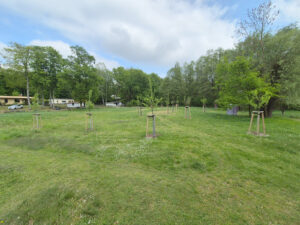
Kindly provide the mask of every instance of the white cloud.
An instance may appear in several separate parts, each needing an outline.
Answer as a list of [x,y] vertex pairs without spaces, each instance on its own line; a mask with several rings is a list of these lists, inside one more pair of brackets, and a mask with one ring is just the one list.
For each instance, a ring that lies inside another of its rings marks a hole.
[[70,45],[62,41],[52,41],[38,40],[34,40],[30,42],[29,45],[44,46],[50,46],[57,50],[61,55],[65,58],[71,55],[72,53],[71,48],[70,50]]
[[63,0],[42,1],[38,0],[10,0],[0,2],[0,6],[5,7],[34,20],[42,23],[52,28],[57,30],[71,40],[82,45],[87,46],[97,52],[102,51],[111,56],[121,58],[131,62],[152,65],[168,66],[172,65],[177,61],[182,62],[196,59],[201,55],[205,53],[208,49],[220,47],[227,48],[233,47],[235,41],[233,37],[234,31],[234,23],[221,18],[227,10],[216,5],[212,6],[208,6],[205,0],[186,1],[182,0],[97,0]]
[[[69,44],[59,40],[57,41],[52,41],[38,40],[34,40],[30,42],[29,45],[44,46],[50,46],[57,50],[64,58],[66,58],[71,55],[72,55],[72,52]],[[104,57],[100,56],[94,52],[91,52],[90,50],[89,54],[93,55],[95,58],[97,63],[103,62],[106,66],[107,68],[111,69],[119,66],[119,65],[116,61],[105,59]],[[1,45],[0,43],[0,47],[1,49]]]
[[280,18],[288,22],[296,22],[300,23],[300,1],[298,0],[275,0],[275,2],[274,2],[276,6],[280,11]]

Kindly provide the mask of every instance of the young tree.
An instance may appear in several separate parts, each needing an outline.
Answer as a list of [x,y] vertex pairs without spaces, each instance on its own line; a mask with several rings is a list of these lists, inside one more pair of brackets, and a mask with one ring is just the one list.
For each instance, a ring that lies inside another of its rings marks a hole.
[[206,105],[207,101],[207,98],[203,97],[201,100],[201,101],[203,105],[203,112],[205,112]]
[[89,94],[88,92],[89,98],[86,104],[86,107],[89,111],[94,108],[94,105],[92,101],[91,100],[93,92],[93,90],[89,90]]
[[151,108],[152,116],[154,113],[154,107],[158,107],[157,106],[161,101],[163,99],[159,98],[161,99],[155,97],[155,90],[153,90],[152,81],[150,77],[148,78],[149,82],[149,89],[150,91],[149,96],[144,97],[143,101],[145,106],[149,106]]

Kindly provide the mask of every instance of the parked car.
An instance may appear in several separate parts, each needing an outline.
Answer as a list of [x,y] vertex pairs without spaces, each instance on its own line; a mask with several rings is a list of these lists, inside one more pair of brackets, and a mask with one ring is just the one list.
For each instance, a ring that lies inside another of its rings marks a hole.
[[23,105],[12,105],[8,107],[9,110],[22,109],[23,107]]

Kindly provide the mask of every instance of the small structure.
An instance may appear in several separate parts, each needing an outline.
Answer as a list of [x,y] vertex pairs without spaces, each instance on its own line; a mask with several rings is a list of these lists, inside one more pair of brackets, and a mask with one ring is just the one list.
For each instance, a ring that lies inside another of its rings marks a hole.
[[86,113],[86,131],[92,131],[94,128],[93,122],[92,113]]
[[[5,105],[22,104],[27,104],[27,97],[25,96],[0,96],[0,105]],[[30,99],[32,98],[31,96]]]
[[[253,134],[257,136],[267,136],[266,133],[264,118],[264,111],[252,111],[252,113],[250,123],[248,130],[248,134]],[[256,114],[257,114],[257,124],[256,131],[251,131],[253,122],[253,119]],[[262,119],[263,133],[260,133],[260,116]]]
[[76,108],[74,109],[79,108],[81,107],[80,103],[78,103],[72,102],[74,103],[69,103],[67,104],[67,108],[71,109],[74,108],[72,109]]
[[191,114],[190,107],[189,106],[185,106],[185,119],[189,118],[190,120],[191,118]]
[[[155,120],[155,115],[153,114],[149,115],[147,115],[147,119],[146,130],[146,137],[156,138],[154,137],[156,137],[156,133]],[[152,119],[152,135],[148,133],[149,127],[149,119]]]
[[238,106],[233,106],[232,108],[228,108],[227,111],[227,115],[237,115],[239,108]]
[[62,105],[75,103],[74,99],[63,99],[55,98],[53,99],[49,99],[49,103],[50,105],[55,104]]
[[38,113],[32,114],[33,116],[33,129],[35,130],[39,130],[42,126],[41,115]]
[[104,105],[107,107],[119,107],[123,105],[121,102],[116,102],[118,101],[114,102],[108,102]]

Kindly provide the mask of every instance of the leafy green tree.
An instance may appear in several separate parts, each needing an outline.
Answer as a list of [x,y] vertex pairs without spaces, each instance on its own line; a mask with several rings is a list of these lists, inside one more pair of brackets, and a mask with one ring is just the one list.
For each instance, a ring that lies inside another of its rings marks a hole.
[[26,81],[24,76],[23,73],[20,72],[10,68],[4,69],[5,68],[0,68],[0,95],[13,95],[13,92],[17,92],[20,94],[25,94],[26,92]]
[[137,96],[143,96],[143,97],[147,96],[147,95],[149,88],[149,80],[148,82],[150,76],[145,73],[141,70],[133,69],[126,69],[122,67],[118,67],[118,68],[113,69],[113,76],[115,83],[116,95],[120,96],[122,100],[126,103],[133,104],[137,101]]
[[99,85],[100,93],[103,105],[106,105],[107,101],[110,100],[110,96],[115,95],[114,84],[114,80],[112,74],[112,72],[107,69],[104,63],[99,63],[96,65],[97,75],[99,76],[100,80]]
[[30,110],[31,108],[30,95],[30,83],[29,85],[30,77],[30,65],[32,58],[32,47],[30,46],[24,46],[20,44],[16,43],[12,43],[9,47],[5,49],[4,57],[6,61],[10,68],[23,74],[26,80],[26,88],[27,100],[29,108]]
[[88,99],[89,90],[93,90],[93,100],[98,99],[99,95],[99,78],[97,75],[95,67],[94,68],[95,61],[94,57],[89,54],[85,49],[79,46],[72,46],[71,49],[73,54],[70,56],[66,62],[66,65],[63,72],[60,76],[59,81],[61,86],[66,85],[67,89],[71,94],[72,97],[81,104],[85,104]]
[[170,84],[170,95],[171,99],[179,97],[178,98],[180,103],[184,101],[185,89],[185,88],[183,84],[184,82],[182,72],[182,68],[181,68],[179,63],[176,63],[175,66],[168,71],[167,76],[169,78]]
[[231,105],[240,105],[238,106],[249,105],[249,116],[250,114],[250,106],[254,106],[256,108],[261,106],[267,104],[271,97],[275,95],[277,90],[269,86],[263,79],[259,77],[257,72],[251,70],[249,61],[242,57],[238,57],[234,62],[229,63],[226,59],[218,65],[217,72],[217,83],[219,90],[219,97],[218,102],[221,106],[228,107]]
[[[270,38],[266,44],[266,53],[267,59],[266,66],[269,74],[268,79],[271,86],[279,88],[279,94],[276,98],[272,98],[272,102],[278,102],[283,113],[285,108],[297,105],[300,105],[300,68],[299,64],[300,60],[300,30],[296,25],[292,24],[292,25],[285,27],[277,32],[275,35]],[[270,111],[274,108],[275,104],[269,106],[268,110]]]

